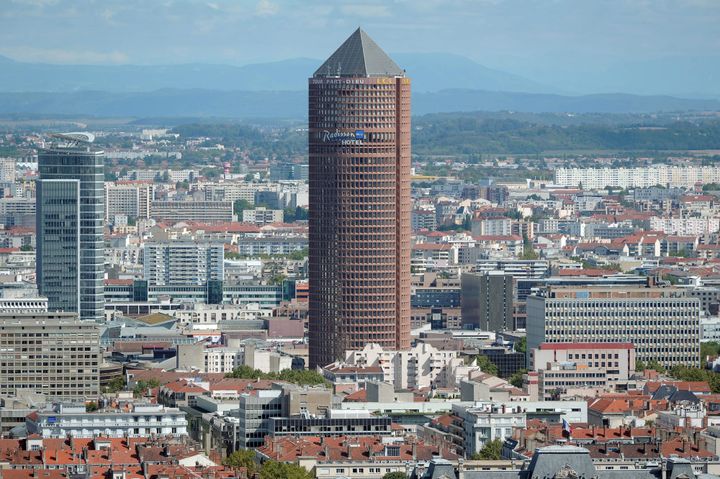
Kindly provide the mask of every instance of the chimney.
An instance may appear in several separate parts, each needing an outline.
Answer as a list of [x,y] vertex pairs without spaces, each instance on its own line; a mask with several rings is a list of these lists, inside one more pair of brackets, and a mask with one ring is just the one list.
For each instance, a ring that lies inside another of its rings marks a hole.
[[45,447],[42,447],[41,450],[41,460],[43,465],[47,464],[46,463],[46,451]]
[[417,460],[417,445],[414,441],[412,444],[412,458],[413,460]]
[[164,444],[163,447],[163,455],[166,457],[170,457],[170,448],[168,444]]

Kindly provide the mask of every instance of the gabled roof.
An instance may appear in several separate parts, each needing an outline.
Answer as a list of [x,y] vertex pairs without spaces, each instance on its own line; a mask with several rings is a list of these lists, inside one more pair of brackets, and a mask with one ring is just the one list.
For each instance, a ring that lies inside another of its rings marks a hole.
[[314,74],[315,77],[384,77],[404,76],[404,72],[362,29],[358,28],[318,69]]

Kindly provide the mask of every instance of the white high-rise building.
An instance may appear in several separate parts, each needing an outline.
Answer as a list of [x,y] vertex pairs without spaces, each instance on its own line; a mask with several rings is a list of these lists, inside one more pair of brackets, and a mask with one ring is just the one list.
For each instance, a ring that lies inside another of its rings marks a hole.
[[197,243],[190,241],[176,241],[172,242],[150,242],[145,245],[144,254],[144,277],[150,285],[204,285],[211,281],[222,281],[224,274],[224,249],[222,244]]
[[691,188],[697,183],[715,183],[720,182],[720,166],[677,166],[655,165],[648,167],[624,168],[560,168],[555,171],[555,184],[565,186],[581,187],[585,189],[602,189],[608,186],[624,188],[643,188],[658,185],[666,187],[680,187]]

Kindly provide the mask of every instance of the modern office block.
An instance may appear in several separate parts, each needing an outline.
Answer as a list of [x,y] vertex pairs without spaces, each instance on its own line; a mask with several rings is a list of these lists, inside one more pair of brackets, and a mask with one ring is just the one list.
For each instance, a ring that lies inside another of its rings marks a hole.
[[624,288],[602,287],[547,287],[536,295],[529,296],[527,302],[527,350],[531,351],[539,347],[541,343],[633,343],[637,360],[645,362],[656,360],[668,368],[678,365],[698,366],[699,362],[701,301],[696,298],[689,297],[684,289],[668,287]]
[[388,349],[406,349],[410,341],[410,243],[411,209],[410,186],[410,79],[364,31],[357,29],[309,79],[309,163],[310,167],[309,266],[310,290],[309,323],[310,367],[323,366],[343,356],[346,350],[363,348],[365,344],[376,343]]
[[104,178],[103,151],[92,146],[94,138],[91,134],[75,133],[62,135],[54,135],[52,143],[38,152],[39,179],[37,185],[36,231],[37,237],[37,280],[39,293],[48,298],[48,309],[79,312],[79,319],[101,321],[104,317],[104,196],[103,192]]
[[505,331],[513,329],[513,300],[514,296],[512,275],[503,273],[498,271],[481,274],[465,273],[461,275],[461,306],[463,327],[488,331]]
[[12,313],[0,315],[0,395],[16,395],[21,392],[41,392],[51,398],[70,399],[95,398],[99,392],[99,363],[101,359],[99,348],[99,328],[93,321],[79,321],[75,313],[38,313],[32,314]]

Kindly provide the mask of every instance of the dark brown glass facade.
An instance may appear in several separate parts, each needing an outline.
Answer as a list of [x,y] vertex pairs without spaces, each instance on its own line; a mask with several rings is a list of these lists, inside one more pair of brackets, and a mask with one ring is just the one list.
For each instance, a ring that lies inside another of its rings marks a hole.
[[343,357],[346,350],[360,349],[367,343],[377,343],[387,349],[402,349],[410,346],[410,225],[411,221],[410,176],[411,161],[410,140],[410,79],[403,76],[387,77],[316,77],[309,79],[309,187],[310,191],[309,278],[310,297],[309,314],[310,367],[323,366]]

